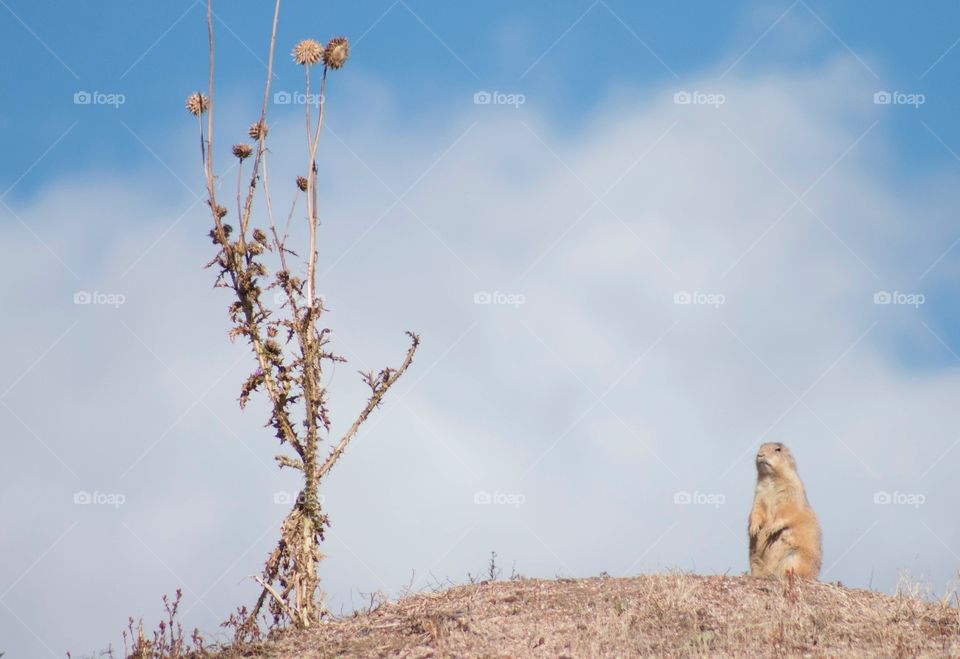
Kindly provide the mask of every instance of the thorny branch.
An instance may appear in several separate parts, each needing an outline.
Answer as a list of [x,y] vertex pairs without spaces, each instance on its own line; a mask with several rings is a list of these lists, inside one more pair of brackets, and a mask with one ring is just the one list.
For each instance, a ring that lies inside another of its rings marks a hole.
[[411,339],[412,343],[402,364],[398,370],[386,369],[375,378],[370,374],[365,375],[365,380],[372,390],[372,394],[366,406],[320,468],[319,473],[320,478],[327,473],[338,459],[361,425],[378,405],[386,392],[406,370],[412,361],[415,352],[419,344],[420,337],[412,332],[406,332]]

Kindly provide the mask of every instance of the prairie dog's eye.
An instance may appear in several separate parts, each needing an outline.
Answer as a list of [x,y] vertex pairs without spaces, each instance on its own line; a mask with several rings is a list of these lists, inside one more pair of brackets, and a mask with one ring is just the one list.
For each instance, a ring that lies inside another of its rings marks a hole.
[[776,449],[777,452],[780,452],[782,449],[783,448],[778,446]]

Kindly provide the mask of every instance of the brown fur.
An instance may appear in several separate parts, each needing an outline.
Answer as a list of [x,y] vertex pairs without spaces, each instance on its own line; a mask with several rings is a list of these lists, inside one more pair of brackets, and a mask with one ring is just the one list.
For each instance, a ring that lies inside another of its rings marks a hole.
[[815,515],[807,500],[802,483],[797,473],[795,460],[787,447],[781,443],[765,443],[760,447],[756,460],[758,475],[753,505],[748,522],[750,568],[753,576],[785,576],[789,573],[802,578],[817,579],[821,564],[821,531]]

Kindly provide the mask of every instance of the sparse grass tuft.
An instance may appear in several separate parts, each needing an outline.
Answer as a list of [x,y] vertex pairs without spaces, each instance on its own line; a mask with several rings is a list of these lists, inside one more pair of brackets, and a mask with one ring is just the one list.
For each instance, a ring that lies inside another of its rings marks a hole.
[[166,617],[159,622],[157,628],[152,634],[152,638],[147,638],[144,630],[142,618],[136,624],[131,616],[128,620],[128,628],[123,632],[124,646],[124,656],[128,659],[199,659],[210,656],[209,648],[205,647],[205,643],[199,631],[195,629],[189,638],[185,638],[182,625],[177,618],[179,608],[182,598],[182,591],[178,588],[173,599],[169,599],[167,595],[162,596]]

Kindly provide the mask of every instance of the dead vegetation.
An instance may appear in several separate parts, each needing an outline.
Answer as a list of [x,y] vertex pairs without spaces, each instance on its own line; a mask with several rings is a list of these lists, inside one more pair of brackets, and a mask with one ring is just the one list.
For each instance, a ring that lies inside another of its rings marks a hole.
[[671,574],[634,577],[551,581],[524,579],[459,586],[440,592],[416,595],[303,631],[285,630],[266,643],[228,649],[215,656],[221,659],[237,659],[241,657],[294,658],[350,656],[429,657],[457,656],[574,657],[621,656],[835,656],[956,657],[960,652],[960,615],[955,601],[927,602],[911,591],[892,596],[825,583],[798,580],[791,582],[762,578]]
[[[285,225],[275,217],[267,166],[268,112],[281,1],[275,0],[262,105],[245,138],[230,148],[236,169],[236,226],[225,221],[230,211],[218,201],[223,180],[214,163],[219,154],[214,138],[214,97],[215,48],[212,0],[206,0],[209,72],[207,93],[195,92],[187,97],[186,109],[197,118],[202,163],[212,227],[208,234],[217,251],[207,266],[216,270],[215,286],[229,290],[230,339],[246,341],[253,354],[253,369],[240,388],[239,403],[242,409],[256,391],[268,399],[270,410],[267,425],[286,452],[276,456],[277,466],[301,472],[303,486],[281,527],[281,536],[256,580],[263,590],[239,627],[233,617],[228,623],[245,639],[255,639],[260,633],[260,612],[269,611],[272,625],[289,624],[303,629],[319,622],[325,613],[318,601],[319,580],[317,573],[325,527],[329,525],[318,491],[323,479],[394,384],[410,366],[421,339],[417,334],[407,331],[410,345],[400,365],[360,374],[370,390],[369,399],[337,442],[324,377],[325,369],[347,360],[330,349],[332,330],[326,326],[324,299],[316,294],[316,269],[318,253],[318,149],[325,116],[328,73],[342,68],[349,57],[349,42],[344,36],[332,37],[325,46],[315,39],[302,39],[291,52],[295,63],[303,68],[305,98],[311,98],[312,68],[319,68],[320,84],[316,112],[310,102],[305,103],[305,173],[286,185],[293,195]],[[253,203],[258,191],[265,202],[266,217],[254,217]],[[307,233],[306,244],[293,245],[290,237]],[[282,302],[279,309],[268,304],[271,294]],[[324,443],[333,444],[324,459]],[[298,201],[305,212],[297,213]],[[243,169],[249,158],[249,172]]]

